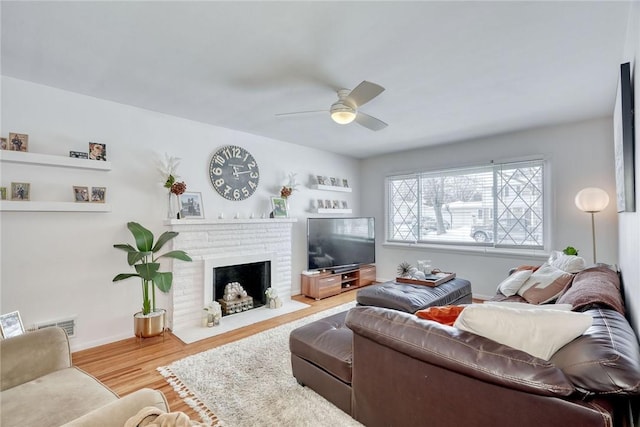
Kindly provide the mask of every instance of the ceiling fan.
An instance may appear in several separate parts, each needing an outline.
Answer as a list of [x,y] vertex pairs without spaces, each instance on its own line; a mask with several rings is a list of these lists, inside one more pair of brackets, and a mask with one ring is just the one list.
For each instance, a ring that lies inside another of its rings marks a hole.
[[331,117],[336,123],[343,124],[347,124],[354,121],[359,124],[373,131],[378,131],[388,126],[385,122],[358,110],[362,106],[376,97],[386,89],[381,86],[367,81],[363,81],[352,90],[346,89],[337,90],[338,100],[332,104],[329,110],[317,110],[275,114],[280,116],[320,112],[329,112]]

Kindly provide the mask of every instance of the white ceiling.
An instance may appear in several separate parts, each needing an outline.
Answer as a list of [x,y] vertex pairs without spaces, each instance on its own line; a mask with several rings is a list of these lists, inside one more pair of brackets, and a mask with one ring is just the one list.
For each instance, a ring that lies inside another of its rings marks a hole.
[[[396,151],[516,130],[610,115],[614,106],[618,69],[623,56],[631,2],[595,1],[543,2],[457,2],[364,2],[216,2],[210,1],[48,2],[2,1],[2,74],[63,89],[207,123],[360,158]],[[334,90],[354,87],[364,79],[383,85],[387,90],[361,110],[390,124],[377,133],[355,124],[337,125],[324,113],[277,117],[275,113],[328,108],[337,98]]]

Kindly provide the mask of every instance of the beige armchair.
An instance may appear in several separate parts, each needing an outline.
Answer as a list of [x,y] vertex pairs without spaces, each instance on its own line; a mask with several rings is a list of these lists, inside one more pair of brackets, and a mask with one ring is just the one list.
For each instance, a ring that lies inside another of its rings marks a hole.
[[23,426],[87,426],[98,427],[123,426],[127,419],[138,413],[144,407],[153,406],[165,411],[169,410],[167,400],[159,390],[143,389],[121,398],[92,376],[72,365],[71,355],[68,338],[63,329],[52,327],[0,341],[0,423],[2,427]]

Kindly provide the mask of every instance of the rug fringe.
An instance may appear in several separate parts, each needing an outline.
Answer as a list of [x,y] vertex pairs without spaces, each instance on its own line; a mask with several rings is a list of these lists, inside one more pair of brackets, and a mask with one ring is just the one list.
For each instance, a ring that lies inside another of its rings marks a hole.
[[212,427],[224,427],[224,423],[192,392],[189,389],[171,370],[169,367],[158,367],[156,369],[172,387],[181,399],[201,417],[201,422],[202,422]]

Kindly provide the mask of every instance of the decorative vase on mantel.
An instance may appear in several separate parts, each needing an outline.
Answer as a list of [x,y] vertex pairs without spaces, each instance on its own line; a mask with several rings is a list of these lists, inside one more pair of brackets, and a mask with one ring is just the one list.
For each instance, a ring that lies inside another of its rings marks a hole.
[[174,194],[170,192],[168,194],[168,208],[167,219],[180,219],[180,212],[178,195]]

